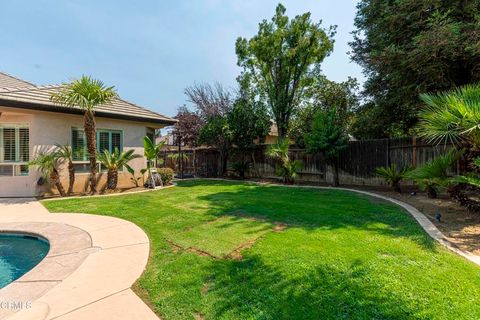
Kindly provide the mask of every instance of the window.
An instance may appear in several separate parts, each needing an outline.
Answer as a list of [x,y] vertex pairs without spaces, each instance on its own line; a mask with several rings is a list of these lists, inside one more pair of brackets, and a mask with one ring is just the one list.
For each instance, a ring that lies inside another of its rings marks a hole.
[[[74,161],[78,163],[75,164],[75,168],[77,172],[89,172],[88,158],[87,145],[86,141],[86,137],[83,129],[76,128],[72,128],[72,146]],[[105,149],[113,153],[115,149],[118,149],[121,153],[123,149],[123,141],[122,132],[117,130],[105,130],[101,129],[96,131],[97,148],[97,152],[103,152]],[[104,171],[101,167],[99,171]]]
[[[100,152],[107,150],[113,153],[116,147],[121,153],[123,149],[122,132],[113,130],[97,130],[96,136],[97,144],[97,151]],[[74,155],[74,161],[88,161],[88,154],[87,150],[86,137],[83,129],[73,128],[72,131],[72,148]]]
[[0,124],[0,176],[13,176],[28,175],[29,147],[29,129],[27,125],[9,124]]

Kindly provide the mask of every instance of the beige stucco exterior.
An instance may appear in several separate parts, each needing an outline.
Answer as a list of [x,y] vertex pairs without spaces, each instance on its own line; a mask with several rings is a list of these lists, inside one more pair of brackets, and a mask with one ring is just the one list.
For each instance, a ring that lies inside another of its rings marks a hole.
[[[29,130],[29,156],[32,160],[39,151],[46,151],[53,148],[55,144],[66,144],[71,145],[71,128],[83,128],[83,117],[79,115],[4,107],[0,106],[0,123],[28,124]],[[161,128],[162,124],[139,122],[96,117],[97,129],[119,130],[123,133],[123,146],[124,150],[134,149],[136,154],[143,155],[143,139],[149,130]],[[28,176],[0,176],[0,197],[27,197],[51,194],[57,192],[49,185],[38,186],[37,182],[41,175],[36,169],[30,168]],[[77,173],[74,191],[78,192],[87,191],[88,173]],[[118,187],[123,188],[133,186],[128,172],[119,173],[119,180]],[[133,160],[129,165],[140,175],[139,171],[147,165],[144,157]],[[61,169],[61,175],[64,186],[68,188],[68,171],[65,163]],[[106,173],[99,173],[98,188],[102,190],[106,181]]]

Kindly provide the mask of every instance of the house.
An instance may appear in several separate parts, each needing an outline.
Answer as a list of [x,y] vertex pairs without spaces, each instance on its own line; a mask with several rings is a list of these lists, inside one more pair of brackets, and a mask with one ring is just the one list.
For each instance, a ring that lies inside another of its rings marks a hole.
[[[0,72],[0,197],[28,197],[54,193],[52,186],[39,183],[41,174],[33,168],[29,168],[27,164],[38,152],[51,150],[57,144],[72,146],[75,156],[76,181],[74,191],[79,192],[88,190],[88,175],[89,167],[86,154],[86,141],[83,129],[83,111],[79,108],[64,107],[50,101],[51,95],[61,89],[62,85],[39,86]],[[175,120],[119,98],[108,104],[97,106],[95,113],[97,132],[97,149],[101,151],[106,149],[112,151],[116,148],[123,150],[134,149],[136,154],[143,155],[143,138],[148,135],[153,139],[156,130],[175,123]],[[123,170],[119,175],[119,188],[132,186],[129,173]],[[145,158],[133,159],[130,165],[137,173],[146,166]],[[106,173],[99,163],[98,187],[102,188],[106,181]],[[61,179],[66,187],[68,184],[68,175],[67,164],[62,164]]]

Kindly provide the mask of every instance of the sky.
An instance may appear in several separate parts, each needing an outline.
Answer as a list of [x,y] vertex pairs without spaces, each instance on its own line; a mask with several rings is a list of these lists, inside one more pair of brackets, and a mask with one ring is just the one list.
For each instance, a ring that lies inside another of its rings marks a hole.
[[[273,16],[278,1],[260,0],[142,0],[133,1],[117,0],[84,0],[72,1],[20,0],[10,1],[0,0],[0,33],[3,44],[0,54],[0,70],[39,85],[62,83],[85,74],[102,80],[108,85],[114,85],[122,98],[169,116],[174,116],[178,107],[188,103],[184,94],[185,87],[202,82],[218,82],[234,89],[240,69],[236,64],[235,41],[240,36],[250,38],[258,31],[258,23]],[[291,17],[306,12],[311,12],[313,21],[322,20],[322,26],[338,25],[334,51],[322,64],[322,69],[330,80],[342,81],[351,76],[363,81],[362,69],[350,60],[348,53],[357,0],[283,0],[282,4],[287,8],[287,14]]]

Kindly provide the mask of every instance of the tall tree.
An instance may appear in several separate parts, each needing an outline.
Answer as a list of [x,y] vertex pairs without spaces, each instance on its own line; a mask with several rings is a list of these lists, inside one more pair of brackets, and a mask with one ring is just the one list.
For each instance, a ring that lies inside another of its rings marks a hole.
[[334,177],[333,186],[339,186],[339,167],[338,158],[341,151],[347,147],[348,139],[345,129],[342,124],[337,109],[333,108],[329,110],[318,110],[314,118],[310,131],[305,136],[306,151],[313,154],[320,152],[324,155],[326,161],[332,165],[334,169]]
[[290,120],[295,109],[298,105],[306,87],[310,85],[315,77],[320,71],[320,64],[333,49],[333,42],[332,38],[335,32],[335,27],[330,27],[328,31],[321,27],[321,22],[317,23],[312,22],[310,12],[299,15],[292,19],[285,15],[286,10],[284,6],[279,4],[276,9],[276,13],[271,22],[265,20],[260,23],[258,34],[249,40],[239,37],[236,42],[237,64],[244,69],[240,79],[248,79],[262,98],[265,96],[278,127],[280,140],[286,136],[289,129]]
[[[192,158],[194,174],[196,174],[196,148],[198,145],[198,140],[200,133],[202,126],[203,128],[204,123],[203,119],[199,116],[198,112],[193,112],[189,110],[184,106],[179,108],[176,116],[175,117],[178,121],[174,127],[173,133],[176,143],[185,145],[192,148],[193,152],[193,160]],[[183,157],[179,156],[178,160],[182,161]]]
[[[251,156],[254,166],[255,162],[253,155],[253,149],[255,145],[255,142],[264,142],[265,138],[269,133],[271,125],[270,118],[266,106],[261,102],[252,100],[246,95],[241,95],[235,102],[232,110],[228,113],[227,120],[231,135],[231,142],[236,152],[241,155],[242,161],[240,168],[248,169],[248,167],[243,164],[250,164],[250,160],[247,161],[247,156]],[[245,173],[243,170],[240,173],[243,179]]]
[[227,115],[232,108],[233,101],[231,92],[218,83],[214,85],[206,84],[196,84],[185,89],[185,93],[189,99],[194,105],[198,114],[204,123],[199,135],[199,143],[208,145],[217,148],[220,154],[221,161],[220,172],[222,175],[225,173],[228,154],[228,150],[231,144],[231,135],[228,126]]
[[358,83],[356,79],[349,77],[346,81],[338,82],[328,80],[325,76],[321,76],[316,79],[314,85],[307,89],[306,96],[307,98],[295,114],[292,121],[291,138],[294,139],[299,146],[305,146],[304,138],[306,133],[310,131],[312,126],[313,120],[317,111],[322,110],[327,111],[335,108],[341,125],[348,131],[350,127],[352,115],[359,105],[359,98],[357,93],[358,87]]
[[367,80],[365,84],[364,94],[368,103],[360,109],[354,126],[357,134],[367,138],[401,135],[408,133],[417,121],[417,112],[423,107],[418,94],[425,92],[434,92],[448,89],[480,80],[480,6],[478,1],[466,0],[407,0],[395,1],[373,0],[361,0],[357,7],[355,23],[354,41],[350,44],[353,50],[352,59],[363,67]]
[[73,80],[72,82],[64,84],[61,88],[59,92],[52,94],[51,99],[53,102],[74,108],[79,106],[84,112],[84,130],[87,142],[87,149],[90,165],[90,190],[92,194],[96,193],[96,187],[97,181],[96,176],[98,169],[96,157],[96,124],[94,114],[96,107],[109,102],[118,97],[118,96],[113,86],[108,87],[100,80],[94,79],[89,76],[83,76],[79,79]]

